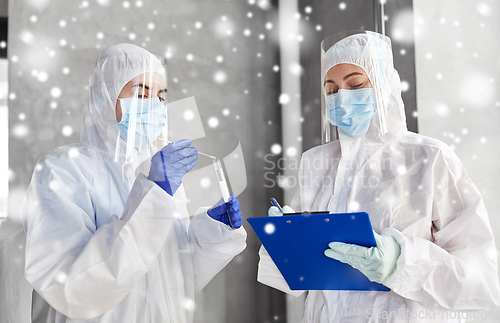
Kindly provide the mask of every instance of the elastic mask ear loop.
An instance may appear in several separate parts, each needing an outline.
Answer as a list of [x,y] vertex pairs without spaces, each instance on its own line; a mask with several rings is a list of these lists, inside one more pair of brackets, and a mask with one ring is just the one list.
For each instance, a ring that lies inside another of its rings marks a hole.
[[370,34],[366,34],[368,35],[368,42],[367,46],[370,53],[370,57],[371,63],[374,68],[373,80],[375,84],[373,86],[376,92],[376,96],[379,115],[380,125],[380,130],[382,136],[388,132],[387,121],[387,114],[384,95],[383,90],[383,81],[379,78],[384,76],[383,75],[379,64],[379,60],[376,59],[377,55],[376,51],[376,46]]

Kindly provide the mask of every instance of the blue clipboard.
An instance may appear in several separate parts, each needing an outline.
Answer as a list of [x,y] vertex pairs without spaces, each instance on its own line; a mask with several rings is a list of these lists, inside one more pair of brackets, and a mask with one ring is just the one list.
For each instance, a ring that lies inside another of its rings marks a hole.
[[256,217],[247,219],[250,224],[292,290],[351,290],[374,291],[391,291],[386,286],[372,282],[358,270],[348,265],[325,256],[324,252],[330,242],[336,241],[356,244],[367,247],[377,246],[373,233],[370,220],[368,214],[364,212],[356,213],[335,214],[325,213],[286,215],[275,217]]

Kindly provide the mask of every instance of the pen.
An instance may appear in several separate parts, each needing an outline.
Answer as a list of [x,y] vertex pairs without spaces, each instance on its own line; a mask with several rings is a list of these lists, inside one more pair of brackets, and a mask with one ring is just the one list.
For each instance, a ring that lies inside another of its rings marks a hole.
[[273,205],[278,208],[281,213],[283,214],[283,211],[280,205],[275,198],[271,198],[270,200]]

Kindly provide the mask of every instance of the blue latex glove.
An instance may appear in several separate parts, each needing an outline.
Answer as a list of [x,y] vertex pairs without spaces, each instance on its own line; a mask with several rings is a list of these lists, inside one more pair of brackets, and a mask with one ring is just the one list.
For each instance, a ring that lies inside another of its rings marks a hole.
[[338,242],[331,242],[329,245],[330,249],[325,250],[324,254],[329,257],[350,265],[359,270],[372,282],[382,283],[394,270],[396,266],[396,262],[400,254],[400,245],[392,236],[382,236],[374,232],[377,245],[376,247],[367,248],[353,244],[349,244]]
[[[271,206],[268,211],[268,216],[281,216],[284,214],[280,212],[280,210],[275,206]],[[286,205],[282,207],[282,209],[285,214],[290,213],[295,213],[295,212],[292,208],[287,205]]]
[[199,157],[197,148],[189,147],[191,144],[191,140],[186,139],[182,139],[169,144],[156,153],[151,160],[151,165],[148,179],[154,182],[170,195],[173,196],[178,188],[182,183],[182,177],[195,166]]
[[207,212],[210,217],[227,225],[235,229],[241,227],[242,223],[242,214],[240,210],[240,206],[239,202],[236,197],[231,193],[228,203],[224,203],[223,199],[220,200]]

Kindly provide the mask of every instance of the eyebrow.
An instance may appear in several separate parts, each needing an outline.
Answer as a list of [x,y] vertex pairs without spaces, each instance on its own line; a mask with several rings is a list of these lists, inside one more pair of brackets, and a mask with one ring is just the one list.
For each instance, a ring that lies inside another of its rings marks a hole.
[[132,86],[133,87],[142,87],[147,90],[149,90],[149,86],[147,85],[142,84],[144,83],[139,83]]
[[[139,83],[132,86],[133,87],[142,87],[147,90],[149,91],[149,86],[142,83]],[[158,93],[164,93],[168,92],[166,88],[159,90]]]
[[[354,72],[352,73],[351,73],[345,76],[343,79],[345,81],[349,78],[356,75],[360,75],[363,76],[363,74],[358,72]],[[323,85],[326,85],[326,83],[331,83],[335,84],[336,83],[332,80],[328,79],[329,80],[325,80]]]
[[363,76],[363,74],[358,72],[354,72],[352,73],[351,73],[347,75],[343,78],[344,81],[351,77],[356,75],[360,75]]

